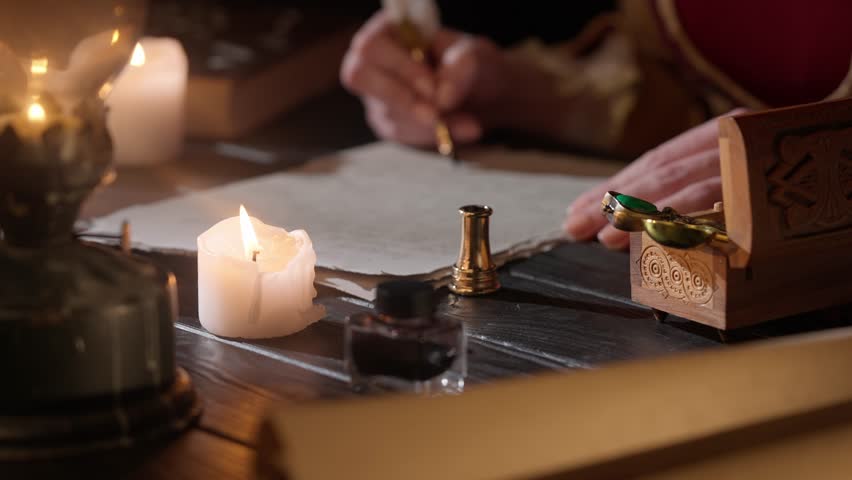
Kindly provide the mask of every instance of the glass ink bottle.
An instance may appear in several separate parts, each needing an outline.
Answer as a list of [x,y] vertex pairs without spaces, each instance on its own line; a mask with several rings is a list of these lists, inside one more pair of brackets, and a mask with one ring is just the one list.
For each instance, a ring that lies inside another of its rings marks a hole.
[[375,312],[354,314],[346,319],[344,337],[344,363],[352,385],[358,391],[384,390],[403,391],[429,395],[448,393],[460,393],[464,387],[467,365],[467,345],[462,323],[455,319],[439,319],[434,316],[434,291],[428,283],[409,281],[393,281],[380,284],[377,289]]

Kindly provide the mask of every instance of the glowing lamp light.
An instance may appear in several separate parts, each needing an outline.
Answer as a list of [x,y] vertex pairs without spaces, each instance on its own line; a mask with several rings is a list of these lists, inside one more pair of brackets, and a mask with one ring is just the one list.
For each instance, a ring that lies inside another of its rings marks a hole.
[[48,69],[48,58],[36,58],[32,59],[30,72],[34,75],[43,75],[47,73]]
[[41,104],[37,102],[33,102],[28,108],[27,113],[27,118],[32,122],[43,123],[46,119],[46,114],[45,110]]

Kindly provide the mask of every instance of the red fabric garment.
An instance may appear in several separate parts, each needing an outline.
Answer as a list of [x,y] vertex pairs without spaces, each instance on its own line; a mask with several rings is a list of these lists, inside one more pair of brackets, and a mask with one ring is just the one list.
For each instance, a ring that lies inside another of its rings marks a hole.
[[705,58],[748,92],[771,106],[781,106],[822,100],[839,86],[849,71],[852,54],[852,0],[676,0],[676,10],[686,36]]

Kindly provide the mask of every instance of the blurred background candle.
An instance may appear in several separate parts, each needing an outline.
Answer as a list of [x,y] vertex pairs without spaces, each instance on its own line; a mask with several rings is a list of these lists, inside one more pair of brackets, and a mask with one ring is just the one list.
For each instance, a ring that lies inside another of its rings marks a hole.
[[310,238],[304,230],[289,232],[281,228],[267,225],[249,216],[241,205],[239,216],[229,218],[218,223],[198,237],[198,286],[199,318],[204,328],[214,334],[227,337],[262,338],[282,336],[297,332],[324,316],[324,308],[313,304],[316,293],[314,286],[316,256]]
[[113,138],[115,163],[119,165],[142,166],[174,160],[182,151],[184,135],[184,116],[188,66],[186,54],[178,41],[168,38],[144,38],[135,48],[130,63],[114,83],[105,85],[100,93],[109,106],[108,125]]

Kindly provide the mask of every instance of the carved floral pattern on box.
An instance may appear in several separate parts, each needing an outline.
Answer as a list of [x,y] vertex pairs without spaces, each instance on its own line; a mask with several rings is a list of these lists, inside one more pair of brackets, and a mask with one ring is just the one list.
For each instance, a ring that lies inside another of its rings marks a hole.
[[776,162],[768,169],[769,195],[770,203],[781,208],[781,233],[786,238],[808,236],[828,232],[852,225],[852,128],[826,129],[803,135],[784,135],[777,141]]
[[671,297],[681,300],[685,303],[706,304],[712,299],[716,289],[711,268],[703,261],[687,253],[681,254],[668,251],[656,245],[645,247],[640,258],[639,263],[643,287],[656,291],[666,298]]

